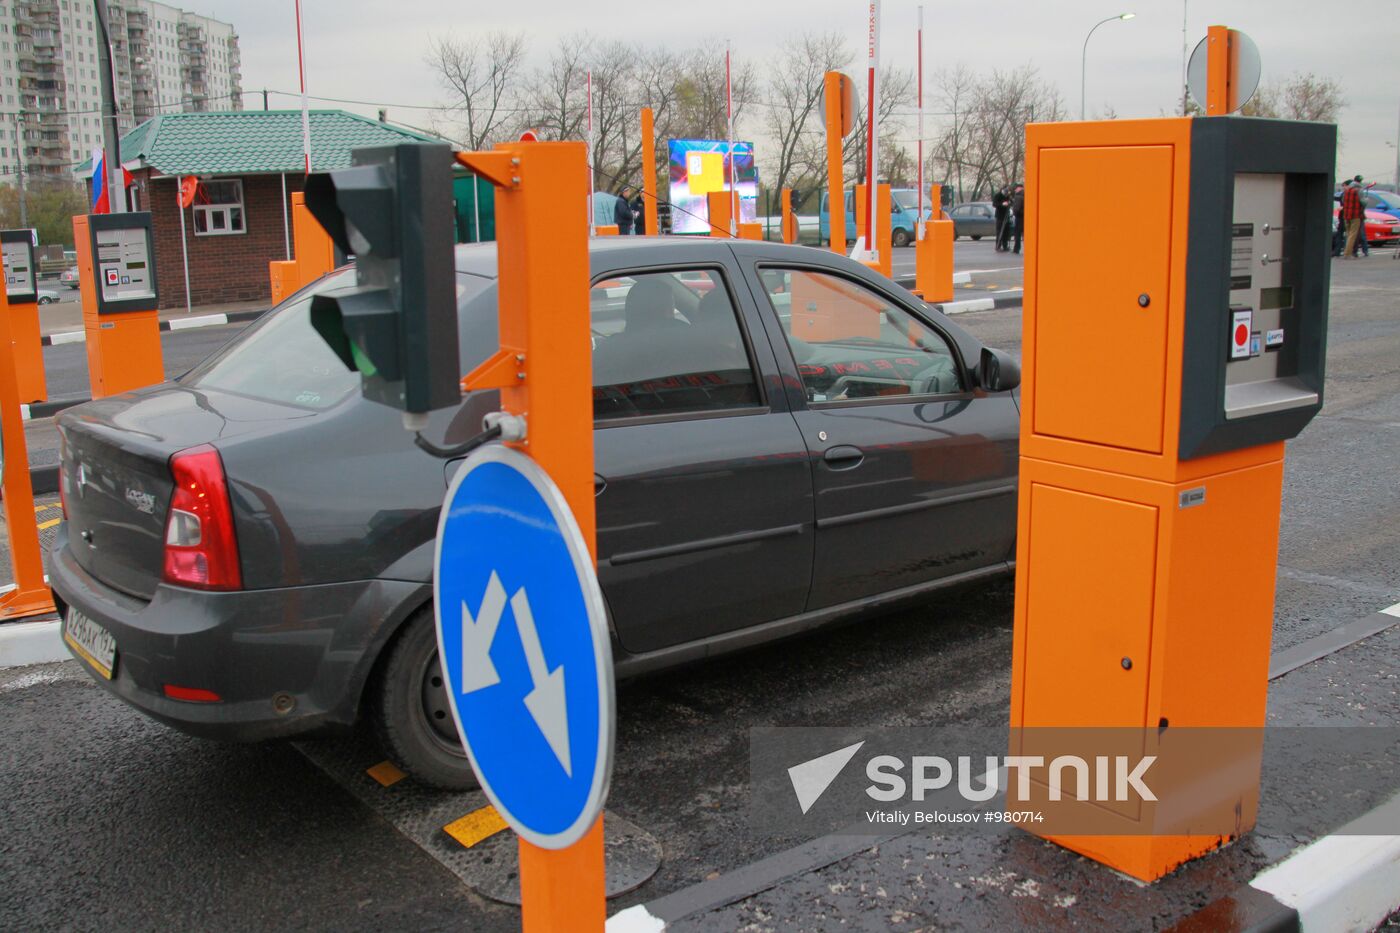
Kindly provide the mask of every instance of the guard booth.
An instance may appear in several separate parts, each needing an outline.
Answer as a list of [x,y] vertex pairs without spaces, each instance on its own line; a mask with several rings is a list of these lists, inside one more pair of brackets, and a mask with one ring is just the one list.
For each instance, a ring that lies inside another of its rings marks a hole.
[[[1157,768],[1173,780],[1153,800],[1114,806],[1084,797],[1060,805],[1069,818],[1035,832],[1138,878],[1152,880],[1250,830],[1255,822],[1272,627],[1284,446],[1318,413],[1323,401],[1335,126],[1224,117],[1032,125],[1027,129],[1028,239],[1024,317],[1022,424],[1010,753],[1031,754],[1037,730],[1123,730],[1139,754],[1154,754],[1181,730],[1237,729],[1236,739]],[[1081,223],[1084,192],[1094,190],[1100,210],[1139,217],[1133,237],[1096,237]],[[1008,791],[1008,807],[1046,805],[1046,786],[1033,783],[1027,798]]]

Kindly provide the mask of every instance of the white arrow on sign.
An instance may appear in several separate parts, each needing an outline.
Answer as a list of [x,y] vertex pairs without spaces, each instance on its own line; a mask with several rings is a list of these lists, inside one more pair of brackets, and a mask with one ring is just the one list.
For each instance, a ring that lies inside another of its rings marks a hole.
[[534,688],[524,699],[524,703],[567,775],[572,776],[571,758],[569,744],[567,707],[563,664],[559,665],[552,672],[548,671],[526,592],[522,587],[512,596],[511,603]]
[[[567,706],[563,664],[549,672],[526,592],[522,587],[510,599],[532,683],[532,690],[524,698],[524,705],[568,776],[573,776],[569,742]],[[490,651],[505,608],[505,591],[497,574],[493,570],[478,612],[474,618],[464,600],[462,604],[462,681],[460,692],[464,695],[500,683],[500,677],[490,657]]]
[[462,601],[462,677],[461,692],[463,695],[500,683],[500,677],[490,657],[490,651],[506,602],[505,590],[494,570],[491,575],[477,615],[473,617],[466,603]]

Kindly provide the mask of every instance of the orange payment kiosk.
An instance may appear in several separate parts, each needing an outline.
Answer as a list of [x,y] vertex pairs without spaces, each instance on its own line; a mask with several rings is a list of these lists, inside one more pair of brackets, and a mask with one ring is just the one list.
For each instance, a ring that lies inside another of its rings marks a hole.
[[[1027,128],[1028,221],[1014,651],[1011,705],[1012,755],[1028,753],[1042,730],[1077,730],[1155,758],[1147,775],[1156,799],[1113,799],[1031,783],[1008,789],[1008,809],[1058,807],[1056,824],[1027,829],[1137,878],[1150,881],[1252,829],[1256,818],[1274,603],[1284,447],[1322,408],[1336,128],[1330,125],[1222,116],[1034,125]],[[1106,212],[1131,213],[1143,221],[1130,238],[1091,236],[1082,225],[1083,197],[1091,190]]]
[[158,294],[150,212],[80,215],[73,218],[92,398],[99,398],[162,382],[164,375],[157,309]]
[[34,253],[34,231],[29,229],[0,230],[0,260],[3,264],[6,297],[9,307],[9,322],[19,399],[23,404],[46,400],[47,392],[43,362]]

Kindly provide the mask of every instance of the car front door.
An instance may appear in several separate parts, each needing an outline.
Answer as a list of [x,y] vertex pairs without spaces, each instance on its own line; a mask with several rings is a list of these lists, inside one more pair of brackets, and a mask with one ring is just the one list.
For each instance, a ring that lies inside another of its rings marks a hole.
[[987,569],[1002,569],[1013,554],[1019,421],[1011,394],[973,390],[962,360],[944,333],[890,293],[832,270],[774,264],[756,266],[749,280],[772,307],[776,344],[790,348],[789,379],[802,384],[807,405],[793,413],[810,452],[816,511],[816,555],[809,611]]
[[750,302],[736,300],[734,265],[724,263],[614,270],[595,278],[592,301],[595,443],[599,576],[618,638],[626,652],[640,655],[801,613],[810,585],[813,554],[813,504],[807,450],[781,391],[771,392],[761,374],[776,374],[776,359]]

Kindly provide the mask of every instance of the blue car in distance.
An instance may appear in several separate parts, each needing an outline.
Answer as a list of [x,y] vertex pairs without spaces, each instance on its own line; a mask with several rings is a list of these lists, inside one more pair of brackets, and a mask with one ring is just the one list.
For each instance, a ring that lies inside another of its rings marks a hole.
[[[893,247],[907,247],[914,239],[919,205],[918,190],[913,188],[897,188],[891,190],[891,236]],[[854,210],[854,190],[846,190],[845,195],[846,237],[848,244],[856,237],[856,224]],[[820,204],[820,237],[823,244],[830,241],[830,220],[828,195],[823,192]],[[932,207],[925,195],[925,211]]]

